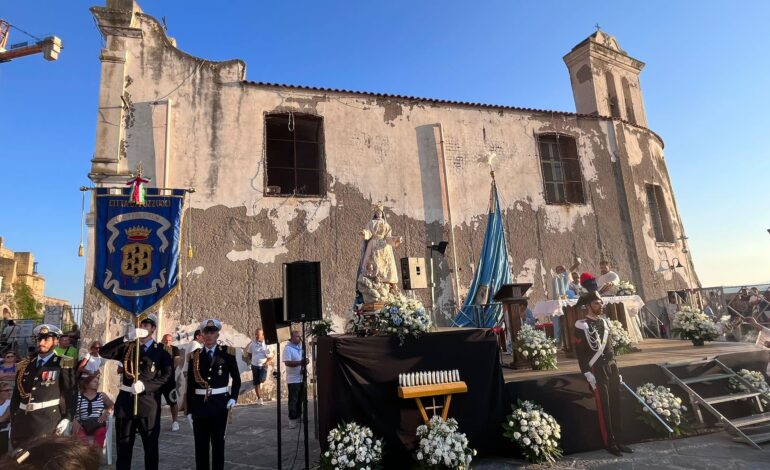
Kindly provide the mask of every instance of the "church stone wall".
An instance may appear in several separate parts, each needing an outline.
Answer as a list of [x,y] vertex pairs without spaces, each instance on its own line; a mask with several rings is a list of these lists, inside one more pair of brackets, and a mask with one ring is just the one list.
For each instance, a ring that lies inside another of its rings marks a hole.
[[[281,263],[303,259],[322,261],[324,311],[342,331],[352,302],[361,243],[359,232],[371,217],[374,203],[382,201],[394,234],[404,236],[404,244],[396,250],[396,257],[426,256],[425,245],[452,237],[447,213],[451,210],[454,242],[438,262],[437,302],[448,317],[458,296],[461,300],[477,268],[489,204],[490,168],[486,162],[491,153],[503,209],[514,278],[533,283],[532,301],[547,298],[552,268],[581,256],[584,270],[597,272],[600,259],[610,260],[621,277],[633,282],[655,311],[669,289],[680,289],[697,280],[681,243],[656,244],[645,196],[645,183],[662,185],[676,236],[682,232],[659,136],[647,130],[619,120],[570,114],[259,84],[245,81],[245,65],[239,61],[216,63],[194,58],[174,47],[154,17],[134,12],[129,30],[104,29],[120,37],[108,33],[100,96],[123,96],[120,133],[101,131],[109,123],[97,122],[97,149],[120,148],[119,154],[93,163],[91,177],[99,184],[119,184],[140,161],[156,185],[197,188],[188,205],[194,258],[182,260],[181,291],[163,308],[163,332],[190,333],[201,319],[218,316],[227,326],[226,342],[243,347],[259,324],[257,300],[281,295]],[[326,196],[315,198],[274,197],[265,194],[264,115],[278,111],[322,116],[326,178]],[[586,205],[546,205],[535,134],[561,132],[576,138],[587,197]],[[93,337],[110,337],[120,332],[120,319],[87,291],[84,330]],[[442,195],[439,129],[443,129],[449,201]],[[658,272],[662,263],[677,256],[688,270]],[[91,283],[93,227],[89,231],[87,284]],[[458,275],[459,297],[453,290],[452,270]],[[123,80],[116,80],[112,66],[121,67]],[[125,57],[125,62],[105,62],[115,56]],[[416,293],[428,303],[428,290]],[[120,82],[121,90],[104,90]]]

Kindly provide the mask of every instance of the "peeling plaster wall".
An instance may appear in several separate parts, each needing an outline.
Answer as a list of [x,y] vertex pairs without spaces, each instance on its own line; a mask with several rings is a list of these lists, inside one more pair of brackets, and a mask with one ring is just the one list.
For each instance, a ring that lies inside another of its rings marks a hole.
[[[477,265],[486,223],[490,182],[487,156],[492,152],[515,279],[534,283],[532,301],[546,298],[553,267],[579,256],[585,261],[581,269],[597,272],[600,259],[608,259],[623,279],[632,280],[652,307],[669,289],[685,287],[688,281],[678,273],[657,274],[663,259],[688,259],[680,244],[662,245],[654,241],[644,190],[646,181],[663,185],[676,234],[682,233],[659,139],[649,131],[618,121],[534,111],[500,109],[246,83],[242,62],[212,63],[188,56],[170,45],[155,19],[137,13],[141,37],[125,38],[126,77],[122,96],[128,96],[121,168],[134,168],[142,160],[154,181],[166,181],[169,187],[195,187],[197,191],[189,201],[185,220],[192,221],[193,259],[182,258],[182,289],[163,309],[164,331],[187,327],[209,316],[221,318],[227,326],[224,341],[242,347],[259,323],[257,300],[281,295],[281,263],[304,259],[322,261],[324,310],[342,330],[353,300],[355,272],[361,248],[360,231],[371,217],[373,204],[382,200],[394,234],[405,237],[395,256],[425,256],[425,244],[449,238],[449,223],[440,181],[441,167],[436,127],[442,125],[457,266],[451,266],[452,254],[438,260],[437,302],[448,315],[453,306],[452,269],[458,275],[461,295],[466,292]],[[264,196],[264,118],[267,113],[290,111],[322,116],[327,195],[316,199]],[[546,204],[535,134],[556,131],[576,137],[585,184],[586,205],[560,206]],[[86,335],[93,337],[117,335],[120,322],[98,299],[86,293]],[[168,143],[159,128],[164,128],[170,122]],[[429,291],[416,292],[427,303]],[[169,110],[151,111],[161,104]],[[94,253],[89,249],[89,267]]]

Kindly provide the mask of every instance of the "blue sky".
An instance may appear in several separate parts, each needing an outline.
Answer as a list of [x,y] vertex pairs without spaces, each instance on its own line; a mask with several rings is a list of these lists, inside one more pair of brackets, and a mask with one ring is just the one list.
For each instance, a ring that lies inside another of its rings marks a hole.
[[[641,77],[649,126],[663,137],[667,162],[698,272],[704,286],[770,281],[770,220],[764,206],[770,193],[770,147],[766,143],[770,121],[770,27],[770,2],[648,1],[644,2],[568,1],[326,1],[264,1],[192,2],[150,0],[139,2],[146,13],[167,19],[170,34],[186,52],[213,60],[240,58],[246,61],[249,80],[331,87],[560,110],[575,111],[563,55],[592,32],[597,22],[632,56],[647,63]],[[5,181],[0,187],[0,234],[15,251],[33,251],[47,280],[47,294],[82,303],[84,260],[77,257],[81,196],[77,188],[85,184],[93,151],[100,66],[98,58],[102,42],[88,10],[96,1],[69,0],[65,2],[20,0],[4,2],[0,17],[36,35],[57,34],[65,45],[59,61],[49,63],[36,55],[0,65],[0,163]],[[9,44],[26,40],[20,32],[13,30]]]

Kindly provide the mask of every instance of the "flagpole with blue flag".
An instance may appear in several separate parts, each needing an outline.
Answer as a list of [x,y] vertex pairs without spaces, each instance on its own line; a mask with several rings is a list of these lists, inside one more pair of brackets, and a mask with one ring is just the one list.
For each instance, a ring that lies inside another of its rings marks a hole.
[[463,305],[453,321],[453,326],[467,327],[491,328],[498,325],[502,318],[502,307],[491,302],[495,294],[503,284],[509,284],[511,280],[510,266],[503,218],[494,176],[494,171],[491,171],[492,178],[487,226],[478,266],[475,276]]

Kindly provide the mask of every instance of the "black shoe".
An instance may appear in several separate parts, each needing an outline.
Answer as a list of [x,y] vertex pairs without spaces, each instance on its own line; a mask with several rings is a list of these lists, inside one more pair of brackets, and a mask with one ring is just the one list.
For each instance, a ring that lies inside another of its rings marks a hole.
[[619,457],[624,455],[623,454],[622,451],[616,446],[611,446],[606,449],[609,453]]
[[624,453],[634,453],[633,449],[628,446],[621,444],[616,444],[616,447]]

